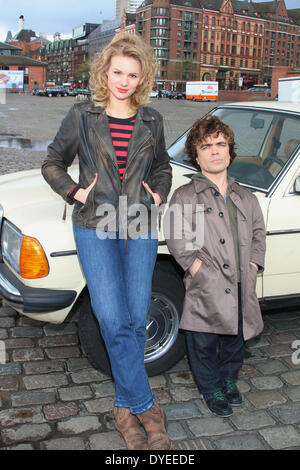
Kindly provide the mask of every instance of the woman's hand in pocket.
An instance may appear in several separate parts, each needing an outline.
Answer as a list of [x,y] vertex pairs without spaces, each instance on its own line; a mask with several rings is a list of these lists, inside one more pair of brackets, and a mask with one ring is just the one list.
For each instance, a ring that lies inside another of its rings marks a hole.
[[86,188],[85,189],[81,188],[77,191],[74,197],[75,200],[77,200],[83,204],[85,204],[87,198],[90,191],[92,190],[96,183],[98,176],[98,175],[96,172],[95,175],[94,179],[90,185]]
[[159,206],[162,202],[162,200],[159,194],[152,191],[148,184],[143,181],[142,183],[144,187],[152,196],[154,200],[156,206]]

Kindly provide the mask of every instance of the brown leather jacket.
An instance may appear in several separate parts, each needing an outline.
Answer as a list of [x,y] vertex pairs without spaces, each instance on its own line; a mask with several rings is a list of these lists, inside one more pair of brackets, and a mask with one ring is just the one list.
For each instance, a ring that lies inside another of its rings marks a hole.
[[[147,233],[151,228],[151,211],[155,210],[153,197],[143,188],[142,181],[147,182],[153,192],[157,192],[165,203],[171,187],[172,171],[165,145],[162,116],[151,107],[142,107],[138,109],[133,133],[129,143],[126,169],[123,178],[123,184],[120,183],[119,171],[109,129],[107,116],[103,107],[95,106],[93,102],[77,103],[72,107],[62,122],[61,126],[53,142],[49,145],[46,159],[42,165],[42,174],[53,190],[63,197],[71,205],[74,201],[68,197],[68,193],[78,184],[83,188],[89,187],[94,178],[96,172],[99,178],[88,196],[85,204],[75,201],[72,219],[74,223],[82,227],[95,228],[107,223],[105,230],[114,232],[114,225],[118,230],[118,221],[120,216],[127,218],[127,225],[137,220],[138,213],[120,210],[120,196],[127,196],[121,199],[126,204],[128,209],[135,204],[141,204],[144,209],[144,216],[140,224],[140,233]],[[74,182],[66,170],[71,164],[77,154],[79,159],[79,182]]]

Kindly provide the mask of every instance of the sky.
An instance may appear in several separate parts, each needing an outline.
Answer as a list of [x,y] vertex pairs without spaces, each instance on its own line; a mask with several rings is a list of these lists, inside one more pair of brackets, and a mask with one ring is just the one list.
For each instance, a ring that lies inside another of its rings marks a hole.
[[22,14],[24,17],[24,28],[34,30],[36,34],[43,33],[52,36],[55,32],[59,32],[63,35],[72,35],[72,28],[84,23],[101,23],[101,19],[111,20],[115,18],[115,0],[86,0],[82,1],[72,0],[50,0],[46,1],[36,0],[18,0],[14,2],[5,0],[0,0],[0,41],[5,41],[8,30],[11,30],[13,35],[18,32],[18,19]]
[[[100,23],[102,19],[111,20],[115,18],[115,0],[85,0],[80,2],[72,0],[51,0],[44,2],[40,0],[18,0],[15,2],[4,0],[0,0],[0,41],[5,41],[8,29],[14,34],[18,31],[18,17],[23,14],[25,21],[24,28],[34,30],[36,34],[43,33],[48,36],[52,37],[55,32],[59,32],[63,35],[72,35],[72,28],[86,22],[95,23]],[[300,0],[284,0],[288,9],[296,8],[300,8]]]

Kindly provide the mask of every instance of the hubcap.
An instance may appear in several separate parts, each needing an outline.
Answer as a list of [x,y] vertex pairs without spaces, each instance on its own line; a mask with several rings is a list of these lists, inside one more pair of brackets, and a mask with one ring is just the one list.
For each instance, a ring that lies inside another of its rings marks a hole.
[[171,348],[175,341],[178,333],[179,322],[179,318],[177,310],[171,299],[162,294],[153,292],[151,303],[148,313],[146,331],[145,363],[151,362],[156,360],[165,354]]

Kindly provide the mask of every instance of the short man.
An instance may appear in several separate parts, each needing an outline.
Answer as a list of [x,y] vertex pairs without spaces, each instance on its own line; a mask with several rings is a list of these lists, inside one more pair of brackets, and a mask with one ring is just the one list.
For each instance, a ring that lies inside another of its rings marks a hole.
[[[228,176],[227,170],[235,156],[233,131],[216,116],[209,116],[195,122],[187,137],[186,150],[193,165],[201,171],[194,175],[191,182],[177,189],[174,193],[170,202],[169,214],[174,213],[168,219],[171,224],[166,235],[169,250],[186,273],[185,277],[186,295],[180,327],[185,330],[190,364],[198,387],[208,407],[215,415],[224,417],[232,415],[232,407],[242,404],[242,397],[236,385],[239,370],[243,364],[245,341],[259,334],[263,328],[263,322],[255,290],[257,272],[263,272],[265,249],[265,227],[262,213],[256,196]],[[190,234],[202,231],[204,226],[204,233],[200,245],[198,236],[192,242]],[[189,218],[190,231],[187,236],[182,220]],[[202,221],[199,225],[199,212]]]

